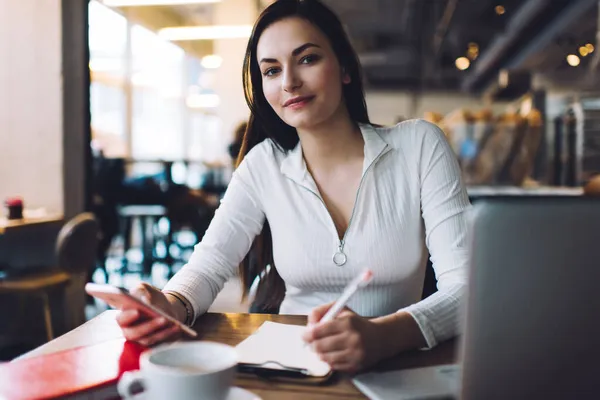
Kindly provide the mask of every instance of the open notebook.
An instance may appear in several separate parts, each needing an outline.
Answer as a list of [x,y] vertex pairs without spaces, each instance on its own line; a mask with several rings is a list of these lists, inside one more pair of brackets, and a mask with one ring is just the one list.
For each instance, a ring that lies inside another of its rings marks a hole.
[[240,370],[244,372],[269,373],[276,376],[325,378],[331,374],[331,369],[328,364],[320,360],[316,353],[302,340],[302,334],[307,327],[302,326],[283,324],[267,321],[262,324],[253,334],[236,346],[238,353]]

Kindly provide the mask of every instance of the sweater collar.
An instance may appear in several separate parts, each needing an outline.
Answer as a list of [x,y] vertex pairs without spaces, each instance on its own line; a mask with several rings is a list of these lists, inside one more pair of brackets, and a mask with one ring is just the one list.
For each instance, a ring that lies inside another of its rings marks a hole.
[[[281,164],[280,171],[286,176],[296,182],[303,185],[316,192],[316,185],[307,168],[303,155],[301,143],[299,142],[293,149],[287,153]],[[373,126],[369,124],[358,124],[364,140],[364,153],[363,176],[366,171],[384,151],[388,151],[390,149],[387,143],[381,138],[379,134]]]

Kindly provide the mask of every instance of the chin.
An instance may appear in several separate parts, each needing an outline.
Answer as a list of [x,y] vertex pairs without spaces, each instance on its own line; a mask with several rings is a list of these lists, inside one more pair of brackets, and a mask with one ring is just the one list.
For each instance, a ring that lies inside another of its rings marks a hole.
[[291,117],[293,118],[289,118],[283,119],[287,124],[297,129],[302,129],[304,130],[309,129],[318,125],[322,122],[323,118],[319,114],[319,116],[309,113],[303,113],[302,115],[298,115]]
[[296,129],[306,130],[311,128],[315,126],[316,125],[312,122],[303,120],[301,121],[296,120],[287,122],[286,123]]

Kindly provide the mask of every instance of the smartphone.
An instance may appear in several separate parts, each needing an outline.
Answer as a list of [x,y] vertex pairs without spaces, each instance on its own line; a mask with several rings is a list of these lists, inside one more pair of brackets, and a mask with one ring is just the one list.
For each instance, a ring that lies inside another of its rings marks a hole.
[[127,289],[106,284],[87,283],[84,290],[90,295],[103,301],[112,307],[118,309],[129,308],[133,308],[148,316],[153,318],[162,317],[179,327],[183,332],[192,337],[197,337],[197,332],[174,318],[170,316],[160,309],[151,305],[144,303],[143,301],[129,293]]

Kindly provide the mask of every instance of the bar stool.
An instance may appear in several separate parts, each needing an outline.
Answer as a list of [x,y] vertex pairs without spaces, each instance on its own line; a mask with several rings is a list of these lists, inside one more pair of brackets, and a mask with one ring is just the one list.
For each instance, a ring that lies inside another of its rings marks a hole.
[[154,234],[155,226],[160,218],[165,217],[167,212],[165,207],[161,205],[128,205],[120,206],[118,210],[121,221],[123,240],[124,239],[121,272],[122,273],[132,272],[128,265],[127,253],[131,248],[131,236],[135,221],[139,222],[142,259],[141,265],[142,267],[141,273],[145,276],[151,276],[152,271],[152,267],[156,259],[154,255],[154,250],[156,243],[156,238]]

